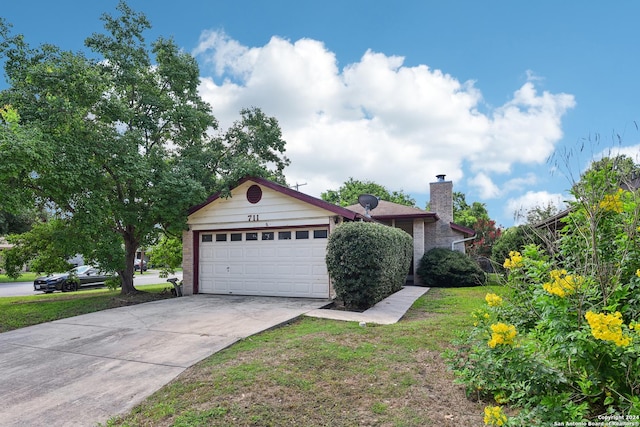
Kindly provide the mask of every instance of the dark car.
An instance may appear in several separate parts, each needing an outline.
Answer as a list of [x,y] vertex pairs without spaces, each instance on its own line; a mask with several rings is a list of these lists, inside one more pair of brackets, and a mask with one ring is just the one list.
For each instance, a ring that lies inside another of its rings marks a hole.
[[60,273],[38,278],[34,281],[34,291],[40,291],[48,293],[58,290],[65,292],[71,291],[75,291],[84,286],[104,286],[107,279],[114,277],[114,275],[102,272],[97,267],[89,265],[85,265],[74,268],[67,273]]

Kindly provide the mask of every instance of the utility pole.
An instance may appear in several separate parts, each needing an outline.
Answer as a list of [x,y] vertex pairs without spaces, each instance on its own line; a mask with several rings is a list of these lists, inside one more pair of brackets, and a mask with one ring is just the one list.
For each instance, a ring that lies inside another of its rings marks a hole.
[[302,186],[307,185],[307,183],[302,183],[300,184],[296,182],[296,184],[291,187],[295,187],[295,190],[298,191],[299,191],[299,187]]

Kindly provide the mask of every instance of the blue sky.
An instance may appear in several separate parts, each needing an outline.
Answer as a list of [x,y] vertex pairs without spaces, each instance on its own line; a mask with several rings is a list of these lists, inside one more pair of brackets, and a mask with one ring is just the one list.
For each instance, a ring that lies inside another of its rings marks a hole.
[[[375,1],[293,1],[131,0],[129,6],[146,14],[153,26],[146,40],[169,35],[186,51],[195,55],[201,67],[201,94],[211,105],[223,128],[233,123],[242,107],[257,106],[279,120],[292,164],[285,172],[290,184],[307,183],[299,189],[315,196],[328,189],[336,189],[349,178],[374,181],[390,189],[406,191],[425,207],[430,182],[443,172],[468,199],[487,204],[490,216],[503,226],[513,225],[515,210],[567,200],[567,188],[594,155],[618,150],[638,160],[640,136],[635,124],[640,118],[640,58],[637,53],[640,44],[639,1],[588,2],[568,1]],[[115,13],[116,1],[33,0],[28,2],[5,2],[0,13],[32,45],[48,42],[73,51],[83,50],[85,37],[102,30],[101,13]],[[564,160],[566,151],[576,152],[568,166]],[[557,161],[547,161],[555,152]]]

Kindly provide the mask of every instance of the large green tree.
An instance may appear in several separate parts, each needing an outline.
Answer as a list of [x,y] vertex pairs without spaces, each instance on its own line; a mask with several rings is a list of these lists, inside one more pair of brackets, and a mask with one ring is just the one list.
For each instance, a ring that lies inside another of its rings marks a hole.
[[[145,16],[130,9],[126,3],[119,2],[117,15],[103,15],[105,33],[91,35],[85,43],[91,54],[68,52],[51,45],[30,48],[21,36],[10,36],[7,25],[0,23],[1,48],[6,60],[5,69],[10,87],[0,94],[0,106],[5,106],[0,131],[0,210],[13,211],[20,206],[37,205],[45,207],[53,216],[52,224],[31,230],[31,235],[16,238],[22,249],[20,262],[46,251],[43,245],[31,245],[35,251],[28,251],[29,243],[20,239],[29,238],[31,242],[50,238],[52,231],[64,243],[64,255],[58,250],[57,257],[77,252],[120,275],[123,293],[137,292],[133,285],[134,261],[137,248],[151,244],[163,229],[177,234],[184,226],[187,208],[201,201],[212,191],[223,191],[244,175],[256,175],[283,180],[283,168],[288,164],[278,122],[255,108],[241,111],[241,117],[227,132],[220,132],[210,107],[198,94],[199,71],[195,58],[179,49],[171,39],[159,38],[150,44],[145,41],[143,33],[151,27]],[[41,268],[46,271],[58,267],[42,262]]]
[[358,203],[358,196],[364,194],[372,194],[382,200],[409,206],[415,206],[415,200],[401,190],[397,191],[390,191],[385,187],[370,180],[360,181],[351,177],[337,190],[331,190],[321,193],[321,198],[326,201],[341,206],[349,206]]

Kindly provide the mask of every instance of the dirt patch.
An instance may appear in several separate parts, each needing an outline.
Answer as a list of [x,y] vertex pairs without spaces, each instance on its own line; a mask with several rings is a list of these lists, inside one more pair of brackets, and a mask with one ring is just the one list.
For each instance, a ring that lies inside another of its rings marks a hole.
[[[134,294],[127,295],[115,294],[109,298],[109,308],[114,308],[133,305],[165,299],[172,298],[174,297],[169,288],[160,292],[153,292],[155,293],[140,291]],[[55,303],[82,299],[103,298],[103,295],[98,295],[88,294],[84,295],[76,293],[67,295],[54,298],[36,298],[25,300],[20,300],[11,302],[12,305],[30,304]]]
[[336,299],[336,300],[325,306],[321,309],[334,310],[341,311],[345,311],[361,313],[367,310],[365,309],[359,309],[345,306],[344,302],[341,301]]

